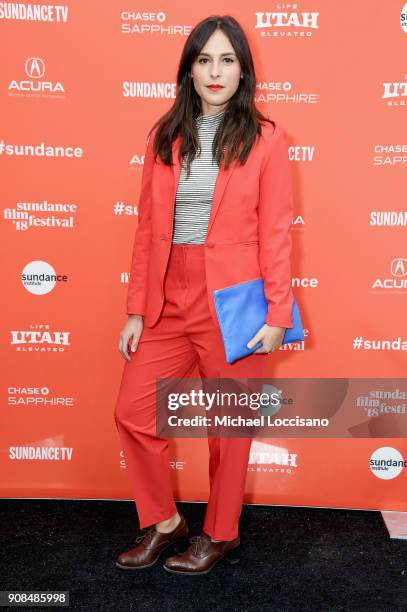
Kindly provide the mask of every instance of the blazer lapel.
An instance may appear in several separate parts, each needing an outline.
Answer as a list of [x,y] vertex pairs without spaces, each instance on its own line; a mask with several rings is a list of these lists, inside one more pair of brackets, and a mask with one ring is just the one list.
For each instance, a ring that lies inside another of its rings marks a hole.
[[[207,235],[209,234],[215,218],[223,197],[226,186],[237,164],[236,159],[234,159],[227,170],[224,167],[224,161],[222,160],[218,173],[214,188],[213,197],[210,215],[208,223]],[[172,208],[172,223],[174,219],[175,209],[175,199],[181,172],[181,165],[178,159],[178,155],[180,144],[180,135],[173,142],[172,148],[173,162],[172,171],[173,175]]]

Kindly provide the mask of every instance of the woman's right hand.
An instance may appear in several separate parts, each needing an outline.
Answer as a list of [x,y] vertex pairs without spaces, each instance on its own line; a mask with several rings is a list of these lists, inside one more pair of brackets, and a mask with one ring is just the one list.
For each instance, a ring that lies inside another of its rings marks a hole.
[[125,360],[130,361],[132,360],[128,351],[130,342],[130,349],[132,352],[136,351],[143,328],[143,319],[142,315],[132,314],[128,318],[120,334],[119,351]]

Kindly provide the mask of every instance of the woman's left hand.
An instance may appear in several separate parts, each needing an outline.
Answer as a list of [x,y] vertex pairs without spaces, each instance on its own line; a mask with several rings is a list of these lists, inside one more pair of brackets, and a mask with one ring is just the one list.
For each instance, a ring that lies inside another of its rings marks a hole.
[[282,327],[272,326],[267,325],[269,324],[264,324],[256,334],[248,343],[246,347],[251,348],[255,345],[260,341],[263,346],[259,348],[251,354],[260,353],[269,353],[277,349],[281,345],[284,335],[286,328]]

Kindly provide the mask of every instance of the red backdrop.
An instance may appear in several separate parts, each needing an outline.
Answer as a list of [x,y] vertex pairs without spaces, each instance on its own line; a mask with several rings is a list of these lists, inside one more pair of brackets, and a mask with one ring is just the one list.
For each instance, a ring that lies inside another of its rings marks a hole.
[[[405,376],[407,339],[406,308],[407,261],[405,192],[407,156],[406,112],[407,88],[406,78],[407,8],[400,2],[327,3],[320,0],[291,4],[272,2],[245,3],[207,2],[204,10],[190,2],[146,2],[141,9],[137,2],[89,1],[77,4],[0,3],[2,66],[0,86],[1,112],[0,158],[3,217],[2,221],[3,287],[2,324],[1,488],[3,497],[45,497],[129,499],[130,491],[113,415],[123,363],[118,351],[119,332],[126,319],[125,302],[147,131],[174,101],[176,66],[187,35],[198,21],[212,13],[231,14],[244,26],[254,55],[258,85],[257,105],[283,126],[288,134],[295,186],[295,213],[293,221],[293,285],[306,330],[306,339],[292,350],[283,347],[268,357],[270,377],[371,377],[371,391],[377,390],[376,378],[388,378],[387,392],[401,386],[389,379]],[[407,441],[401,437],[375,438],[368,428],[364,437],[335,439],[255,439],[248,471],[246,502],[290,505],[407,510],[406,477]],[[178,500],[207,500],[207,440],[172,440],[174,491]],[[371,456],[397,460],[399,465],[383,472],[371,467]],[[356,431],[365,424],[366,414],[356,405],[348,423]],[[31,273],[58,274],[56,281],[29,282]],[[405,393],[394,401],[405,414]]]

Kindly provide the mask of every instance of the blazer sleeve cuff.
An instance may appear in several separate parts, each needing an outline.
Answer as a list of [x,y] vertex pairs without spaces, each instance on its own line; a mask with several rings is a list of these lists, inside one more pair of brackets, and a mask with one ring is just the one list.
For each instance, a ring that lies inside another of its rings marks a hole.
[[282,327],[287,328],[293,328],[294,326],[292,320],[291,313],[288,313],[286,308],[279,308],[275,306],[269,309],[266,319],[266,324],[272,326]]
[[129,316],[131,314],[135,314],[144,315],[145,314],[144,299],[143,297],[140,297],[140,299],[133,297],[132,299],[127,300],[127,303],[126,312]]

